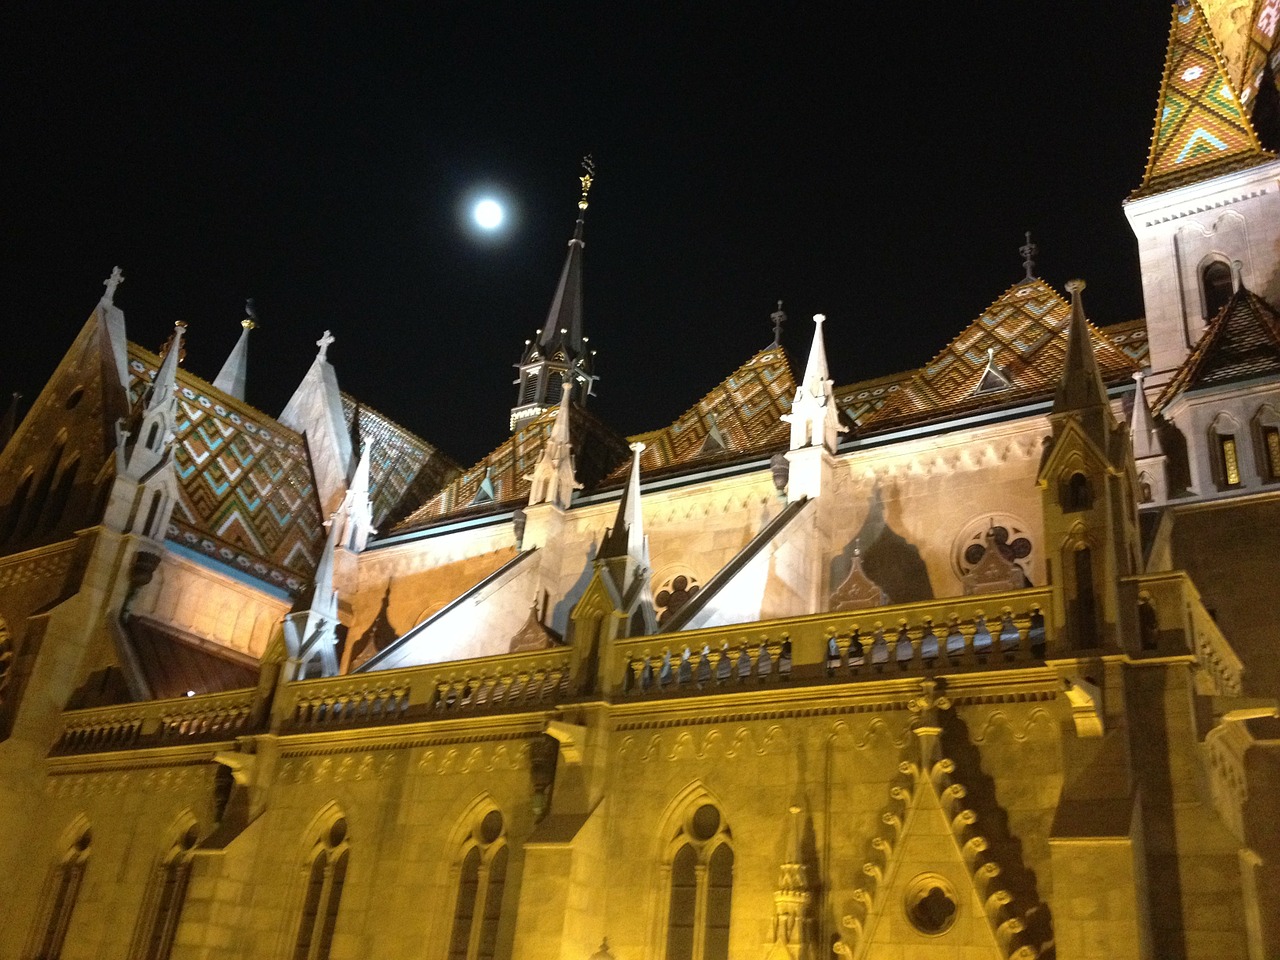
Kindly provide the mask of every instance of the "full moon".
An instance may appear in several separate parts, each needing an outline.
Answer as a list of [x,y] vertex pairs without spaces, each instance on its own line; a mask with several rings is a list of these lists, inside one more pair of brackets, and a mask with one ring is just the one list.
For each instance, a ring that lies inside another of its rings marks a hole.
[[500,204],[492,199],[483,199],[477,203],[473,209],[473,217],[477,225],[483,229],[488,230],[496,229],[502,222],[504,218],[504,211]]

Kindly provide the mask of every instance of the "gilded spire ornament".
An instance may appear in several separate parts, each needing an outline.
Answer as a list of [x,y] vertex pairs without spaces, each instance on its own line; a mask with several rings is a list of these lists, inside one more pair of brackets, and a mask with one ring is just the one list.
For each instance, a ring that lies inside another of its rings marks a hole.
[[591,154],[587,154],[582,161],[582,167],[584,172],[579,178],[581,185],[581,195],[578,204],[580,210],[585,211],[588,206],[588,197],[595,175],[595,167],[593,158]]

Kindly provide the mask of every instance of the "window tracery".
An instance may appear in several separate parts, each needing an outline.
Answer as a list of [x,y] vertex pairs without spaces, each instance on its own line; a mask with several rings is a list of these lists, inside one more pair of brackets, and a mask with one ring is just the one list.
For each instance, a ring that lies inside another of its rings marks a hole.
[[701,585],[696,574],[688,571],[669,575],[661,582],[654,596],[654,602],[660,626],[673,616],[700,591]]
[[448,960],[493,960],[496,949],[509,855],[504,818],[500,811],[486,804],[472,816],[470,828],[462,843],[461,857],[456,868],[456,897],[447,956]]
[[328,960],[331,948],[349,860],[348,828],[346,819],[339,814],[333,814],[320,831],[307,865],[301,916],[292,956],[293,960]]
[[63,852],[52,869],[46,885],[44,901],[37,917],[27,955],[34,960],[59,960],[78,898],[89,858],[92,836],[88,823],[81,819],[67,831]]
[[730,832],[718,807],[705,796],[689,803],[668,849],[668,894],[664,936],[665,960],[724,960],[728,959],[734,861]]
[[139,960],[168,960],[172,952],[178,926],[184,905],[193,862],[193,852],[199,836],[198,827],[192,819],[187,821],[161,856],[151,882],[140,920],[133,956]]

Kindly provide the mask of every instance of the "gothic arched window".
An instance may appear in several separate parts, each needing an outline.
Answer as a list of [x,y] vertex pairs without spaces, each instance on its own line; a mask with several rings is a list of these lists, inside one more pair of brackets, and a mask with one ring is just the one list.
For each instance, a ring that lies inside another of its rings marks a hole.
[[449,960],[493,960],[497,942],[509,855],[503,816],[497,809],[489,808],[474,818],[469,831],[462,844],[462,853],[455,886],[457,892],[447,956]]
[[28,498],[33,480],[33,471],[28,467],[16,488],[7,508],[0,530],[0,542],[5,542],[11,539],[17,531],[18,523]]
[[53,529],[60,523],[66,510],[80,465],[80,458],[78,453],[71,457],[68,463],[62,470],[55,485],[48,509],[43,520],[43,529]]
[[1065,511],[1070,512],[1085,510],[1092,506],[1093,495],[1088,478],[1084,473],[1077,471],[1070,476],[1065,486],[1063,501],[1063,507]]
[[187,822],[160,858],[150,884],[139,921],[133,956],[139,960],[168,960],[171,954],[187,891],[192,865],[192,853],[199,835],[195,822]]
[[1204,267],[1201,273],[1201,282],[1205,308],[1205,319],[1214,319],[1230,299],[1233,292],[1233,279],[1230,265],[1221,260],[1213,260]]
[[37,960],[58,960],[62,952],[87,865],[92,837],[88,824],[82,821],[69,831],[61,856],[50,871],[41,908],[38,914],[26,955]]
[[292,956],[293,960],[328,960],[332,944],[349,858],[349,845],[347,839],[347,821],[340,815],[332,818],[320,832],[307,866],[301,916]]
[[668,898],[665,931],[665,960],[724,960],[728,959],[734,859],[729,831],[718,808],[714,804],[703,801],[691,804],[670,847]]

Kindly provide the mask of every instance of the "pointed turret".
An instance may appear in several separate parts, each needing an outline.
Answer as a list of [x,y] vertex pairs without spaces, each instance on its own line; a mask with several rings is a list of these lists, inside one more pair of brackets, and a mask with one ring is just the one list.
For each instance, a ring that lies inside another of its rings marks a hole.
[[847,432],[847,428],[839,422],[838,409],[834,398],[825,350],[823,327],[826,317],[817,313],[814,317],[815,331],[804,374],[797,388],[790,413],[784,415],[783,419],[791,424],[790,449],[795,450],[820,445],[833,454],[836,450],[840,433]]
[[125,277],[120,267],[114,266],[108,278],[102,283],[105,289],[97,307],[106,326],[121,389],[126,389],[130,381],[127,354],[128,346],[124,314],[114,303],[114,296],[117,289],[124,281]]
[[562,394],[550,435],[544,447],[540,458],[532,473],[526,477],[532,484],[529,501],[530,506],[550,502],[563,510],[569,507],[574,490],[582,489],[583,485],[576,479],[570,436],[570,408],[572,385],[566,381],[562,386]]
[[371,479],[370,445],[364,444],[338,514],[341,530],[338,542],[344,548],[353,552],[364,551],[370,537],[377,532],[373,524],[373,511],[370,493]]
[[223,366],[211,385],[237,399],[244,400],[247,375],[248,347],[249,335],[257,326],[253,300],[249,299],[245,307],[246,316],[241,322],[242,332]]
[[1071,295],[1071,311],[1068,323],[1068,340],[1064,365],[1055,394],[1051,415],[1055,418],[1074,414],[1080,416],[1088,434],[1101,449],[1106,450],[1106,440],[1116,423],[1107,398],[1107,394],[1093,348],[1092,340],[1083,307],[1081,294],[1086,285],[1083,280],[1075,279],[1067,282],[1066,287]]
[[527,344],[519,365],[517,401],[511,412],[510,426],[513,431],[549,409],[557,400],[563,382],[571,385],[576,403],[582,404],[593,393],[592,352],[582,331],[582,273],[584,218],[594,174],[593,161],[588,157],[583,160],[584,174],[580,177],[581,193],[578,203],[579,212],[564,264],[545,324]]
[[177,483],[172,457],[177,418],[177,373],[183,350],[184,323],[179,321],[150,387],[130,418],[117,422],[116,478],[104,521],[107,526],[125,533],[137,533],[158,540],[163,540],[177,497]]
[[285,617],[283,623],[284,638],[288,654],[285,672],[286,679],[301,679],[311,676],[332,676],[338,672],[336,628],[338,624],[338,602],[334,579],[336,549],[340,532],[340,525],[335,517],[328,522],[328,531],[310,590],[299,599],[292,612]]
[[351,438],[346,423],[335,371],[327,359],[327,349],[335,340],[327,329],[317,343],[319,350],[311,366],[279,417],[281,423],[305,435],[310,452],[322,508],[327,514],[336,511],[343,499],[351,472],[353,456]]
[[1144,503],[1162,503],[1168,499],[1167,459],[1144,388],[1144,374],[1140,371],[1133,375],[1136,382],[1134,399],[1130,422],[1130,434],[1133,454],[1138,480],[1140,501]]
[[619,636],[633,636],[656,632],[657,624],[649,580],[650,570],[649,546],[643,528],[640,482],[640,458],[646,444],[637,441],[630,445],[633,455],[629,478],[618,506],[615,522],[603,539],[596,557],[597,570],[609,586],[614,607],[626,615],[625,625],[620,628]]

